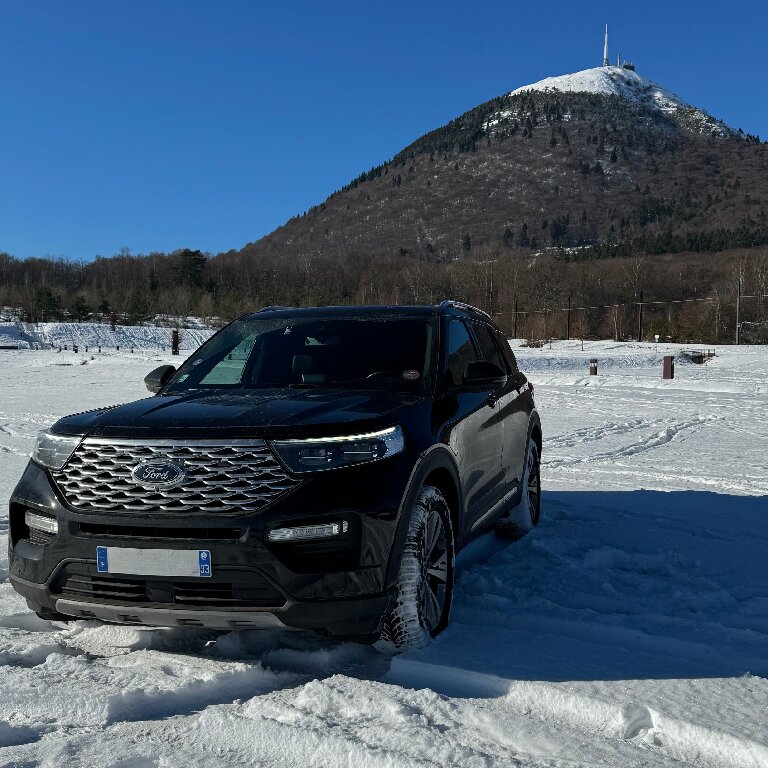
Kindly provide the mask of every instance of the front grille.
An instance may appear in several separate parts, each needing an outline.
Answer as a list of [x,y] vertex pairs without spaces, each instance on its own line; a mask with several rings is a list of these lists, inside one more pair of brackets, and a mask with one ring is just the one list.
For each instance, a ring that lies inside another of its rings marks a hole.
[[82,563],[68,563],[57,575],[51,587],[55,595],[76,600],[112,603],[160,604],[202,608],[229,607],[235,608],[282,607],[285,603],[285,596],[258,572],[242,569],[221,569],[221,577],[224,581],[204,579],[179,579],[171,580],[161,577],[139,577],[96,573],[92,566]]
[[96,577],[88,575],[69,574],[61,586],[53,591],[59,594],[67,594],[79,599],[99,599],[116,602],[146,602],[148,598],[146,587],[146,580],[137,578],[119,577],[105,575]]
[[[86,438],[78,447],[63,470],[51,473],[65,500],[77,510],[90,511],[115,510],[137,512],[182,512],[192,510],[211,512],[254,512],[299,483],[290,478],[274,457],[263,440],[223,440],[213,441],[151,440],[139,441],[120,439]],[[138,483],[131,473],[140,463],[150,459],[167,459],[184,468],[186,477],[178,486],[161,488]]]

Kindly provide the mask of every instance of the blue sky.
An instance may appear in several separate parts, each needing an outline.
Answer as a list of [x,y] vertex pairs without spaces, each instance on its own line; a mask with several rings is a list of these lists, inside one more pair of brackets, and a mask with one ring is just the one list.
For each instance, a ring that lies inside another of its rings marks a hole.
[[768,24],[768,8],[760,2],[531,2],[420,2],[208,0],[133,0],[119,3],[100,0],[5,0],[0,6],[0,249],[20,257],[49,255],[77,259],[113,254],[125,245],[136,253],[189,247],[218,252],[255,240],[423,134],[487,99],[538,79],[601,64],[603,23],[610,24],[612,58],[617,51],[636,62],[638,71],[734,126],[768,138],[768,107],[764,37]]

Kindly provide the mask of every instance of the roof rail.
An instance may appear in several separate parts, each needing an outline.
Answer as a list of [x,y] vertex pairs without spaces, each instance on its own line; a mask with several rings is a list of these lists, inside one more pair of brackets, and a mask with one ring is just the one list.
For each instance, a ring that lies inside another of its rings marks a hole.
[[453,307],[457,309],[478,313],[486,317],[491,318],[490,314],[470,304],[453,300],[445,300],[440,303],[440,308],[449,307]]

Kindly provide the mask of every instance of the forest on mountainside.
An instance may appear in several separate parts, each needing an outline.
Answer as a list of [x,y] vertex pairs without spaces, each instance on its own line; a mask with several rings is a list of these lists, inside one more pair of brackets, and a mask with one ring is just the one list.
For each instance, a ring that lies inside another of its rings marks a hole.
[[389,161],[367,171],[324,201],[261,239],[233,252],[249,257],[366,254],[378,256],[406,255],[431,261],[458,259],[474,248],[567,248],[595,246],[602,257],[620,245],[620,255],[717,250],[768,245],[768,147],[756,136],[739,132],[703,133],[688,126],[694,118],[684,112],[671,116],[616,97],[593,94],[534,92],[501,97],[476,108],[412,143]]

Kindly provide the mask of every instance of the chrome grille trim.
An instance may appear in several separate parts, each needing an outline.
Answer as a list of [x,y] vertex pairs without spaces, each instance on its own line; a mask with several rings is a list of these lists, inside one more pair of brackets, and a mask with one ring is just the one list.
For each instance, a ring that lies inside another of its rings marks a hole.
[[[130,439],[86,438],[79,445],[63,469],[51,473],[58,487],[68,504],[79,511],[184,512],[195,510],[220,513],[253,513],[300,482],[290,477],[273,455],[264,440],[214,440]],[[170,488],[156,488],[140,484],[132,477],[132,470],[143,461],[160,458],[182,463],[188,475],[181,484]]]

